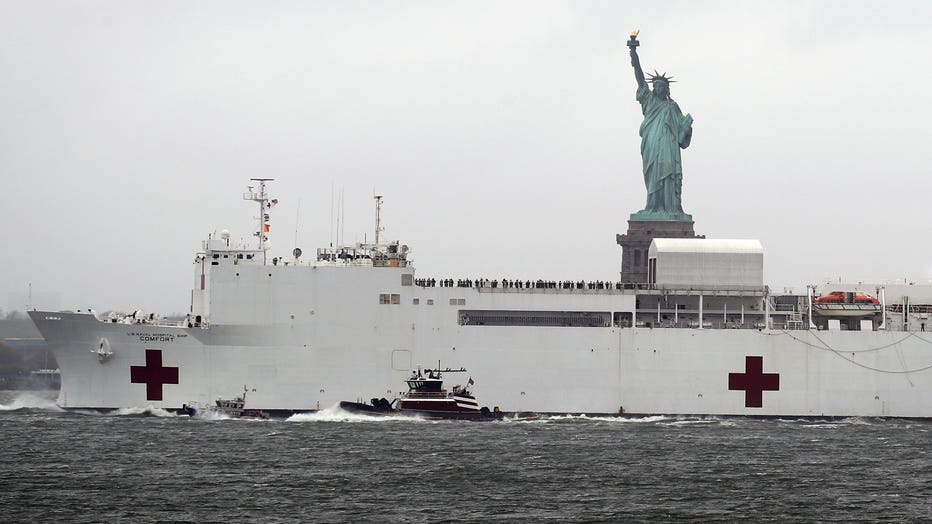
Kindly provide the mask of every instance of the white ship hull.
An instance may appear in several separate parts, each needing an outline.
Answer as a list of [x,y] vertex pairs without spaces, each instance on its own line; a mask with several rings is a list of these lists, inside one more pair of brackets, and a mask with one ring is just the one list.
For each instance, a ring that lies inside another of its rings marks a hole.
[[[89,313],[30,312],[61,367],[62,386],[59,402],[63,408],[116,408],[150,406],[175,410],[191,400],[205,403],[249,389],[250,408],[266,410],[313,410],[331,407],[340,401],[396,396],[413,367],[435,365],[466,366],[476,379],[478,392],[487,403],[508,411],[605,414],[688,414],[695,415],[932,417],[932,334],[916,331],[823,331],[808,329],[723,329],[718,322],[712,328],[491,326],[463,324],[462,310],[634,312],[636,293],[628,290],[501,289],[402,285],[410,267],[267,266],[219,265],[205,278],[212,321],[208,327],[180,327],[102,322]],[[176,383],[147,367],[147,351],[157,351],[163,369],[177,369]],[[731,376],[751,371],[756,356],[762,377]],[[380,294],[397,295],[397,304],[380,304]]]

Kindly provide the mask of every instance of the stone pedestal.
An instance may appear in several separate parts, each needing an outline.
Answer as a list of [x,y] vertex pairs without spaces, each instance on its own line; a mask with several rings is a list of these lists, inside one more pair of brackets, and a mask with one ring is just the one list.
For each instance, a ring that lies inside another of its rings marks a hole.
[[622,247],[621,282],[632,283],[648,283],[648,250],[653,238],[705,238],[705,235],[696,235],[694,231],[694,222],[690,220],[637,220],[633,218],[637,215],[632,215],[632,219],[628,221],[628,229],[626,234],[616,234],[616,242]]

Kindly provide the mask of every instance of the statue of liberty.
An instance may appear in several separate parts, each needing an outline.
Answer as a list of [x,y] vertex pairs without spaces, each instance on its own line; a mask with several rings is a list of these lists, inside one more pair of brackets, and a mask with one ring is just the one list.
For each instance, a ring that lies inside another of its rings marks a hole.
[[[682,176],[682,163],[680,149],[688,147],[691,140],[693,119],[690,114],[683,115],[678,105],[670,97],[670,84],[673,80],[665,74],[653,74],[649,80],[645,79],[636,50],[639,43],[634,32],[628,42],[633,68],[638,85],[636,99],[640,102],[644,118],[640,127],[642,164],[644,179],[647,190],[647,202],[645,208],[630,217],[636,220],[682,220],[691,221],[693,217],[683,212],[681,198]],[[652,91],[648,86],[648,81],[653,85]]]

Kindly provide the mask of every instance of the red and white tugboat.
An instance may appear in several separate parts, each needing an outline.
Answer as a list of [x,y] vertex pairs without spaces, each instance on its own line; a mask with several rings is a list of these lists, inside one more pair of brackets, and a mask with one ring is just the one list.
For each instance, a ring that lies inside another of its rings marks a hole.
[[502,413],[496,406],[492,411],[487,407],[480,407],[478,401],[469,388],[475,383],[470,377],[465,386],[457,385],[450,391],[443,388],[442,373],[455,373],[466,372],[466,368],[454,369],[423,369],[413,371],[410,378],[406,380],[409,390],[390,403],[385,399],[374,399],[368,404],[344,401],[340,403],[340,408],[348,411],[365,414],[378,415],[407,414],[432,418],[477,420],[492,420],[502,418]]

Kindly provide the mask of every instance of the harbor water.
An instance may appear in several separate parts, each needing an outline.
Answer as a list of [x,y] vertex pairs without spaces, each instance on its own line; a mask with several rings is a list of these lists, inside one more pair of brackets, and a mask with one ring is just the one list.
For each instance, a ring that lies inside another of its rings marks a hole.
[[915,522],[932,520],[932,421],[862,419],[816,420],[657,416],[637,419],[577,416],[543,417],[537,420],[484,422],[430,421],[413,418],[373,419],[332,409],[282,420],[200,419],[154,410],[126,410],[108,414],[60,411],[47,394],[0,392],[0,520],[7,522],[78,522],[253,521],[257,522],[630,521],[872,521]]

